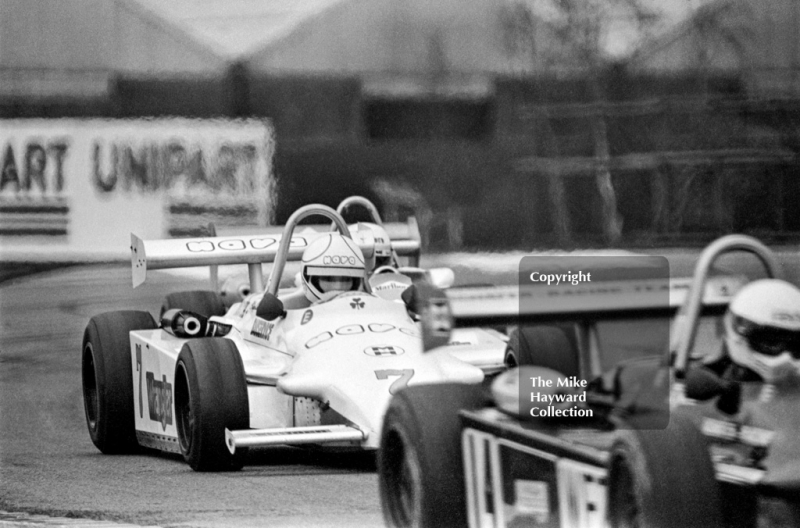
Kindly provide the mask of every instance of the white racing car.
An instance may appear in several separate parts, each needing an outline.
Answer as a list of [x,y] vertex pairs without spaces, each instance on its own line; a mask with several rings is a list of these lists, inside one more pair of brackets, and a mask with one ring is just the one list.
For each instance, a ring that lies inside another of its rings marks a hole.
[[[141,446],[179,453],[197,471],[240,470],[247,448],[284,444],[372,450],[378,448],[383,417],[392,394],[406,385],[443,382],[481,383],[485,371],[496,370],[501,363],[506,342],[487,333],[474,344],[460,344],[436,353],[423,353],[420,329],[404,303],[379,297],[369,291],[348,291],[306,308],[292,309],[282,301],[298,292],[278,290],[286,261],[301,258],[304,249],[322,233],[294,234],[301,219],[318,214],[333,222],[343,237],[352,237],[340,214],[323,205],[308,205],[293,213],[281,234],[144,241],[132,234],[133,286],[143,283],[148,269],[247,263],[253,293],[226,310],[214,292],[184,292],[167,296],[159,325],[148,312],[118,311],[93,316],[85,330],[82,352],[82,376],[86,418],[92,440],[102,453],[136,452]],[[375,242],[364,232],[355,241],[366,258],[370,256]],[[261,263],[275,262],[265,289],[261,272]],[[420,248],[406,242],[393,250],[412,253]],[[487,363],[487,354],[497,359]]]

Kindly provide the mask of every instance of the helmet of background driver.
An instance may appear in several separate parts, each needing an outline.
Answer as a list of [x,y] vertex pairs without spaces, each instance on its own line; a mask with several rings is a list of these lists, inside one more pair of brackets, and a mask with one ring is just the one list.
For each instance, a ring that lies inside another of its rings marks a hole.
[[362,290],[365,277],[365,264],[361,250],[352,240],[337,233],[326,233],[310,243],[304,252],[302,258],[301,282],[306,296],[312,302],[319,301],[333,293]]
[[785,281],[774,279],[762,279],[750,283],[743,287],[732,300],[724,319],[727,348],[731,358],[734,362],[755,372],[767,382],[772,383],[800,375],[800,289]]
[[374,249],[373,256],[366,260],[366,268],[368,273],[382,266],[396,266],[391,245],[391,241],[385,228],[377,224],[368,222],[360,222],[350,227],[351,231],[359,231],[366,230],[372,233],[374,240]]

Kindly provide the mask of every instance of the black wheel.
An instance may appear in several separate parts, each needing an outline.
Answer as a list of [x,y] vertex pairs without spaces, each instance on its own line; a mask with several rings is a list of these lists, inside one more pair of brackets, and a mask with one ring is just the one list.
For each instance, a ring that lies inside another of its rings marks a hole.
[[161,307],[160,317],[168,310],[177,308],[194,312],[207,317],[225,315],[226,309],[220,297],[214,291],[199,290],[189,291],[171,293],[167,295]]
[[129,332],[135,330],[155,329],[156,325],[150,313],[139,311],[119,311],[102,314],[91,318],[84,332],[82,347],[82,386],[87,424],[92,441],[99,450],[106,454],[134,453],[139,450],[135,432],[132,362]]
[[642,430],[628,429],[619,431],[612,448],[609,466],[607,511],[610,528],[633,527],[664,528],[685,527],[710,528],[723,526],[719,488],[705,439],[691,420],[685,416],[673,411],[668,428],[661,430]]
[[517,328],[510,333],[505,359],[506,366],[511,367],[529,365],[544,367],[555,370],[566,376],[576,376],[580,375],[577,346],[572,325],[537,325]]
[[234,342],[223,338],[196,339],[186,343],[179,354],[175,375],[175,401],[176,421],[179,443],[184,458],[195,471],[234,471],[242,468],[247,449],[238,448],[233,456],[229,451],[225,439],[225,429],[236,430],[249,428],[249,406],[246,381],[242,361]]
[[394,527],[426,527],[467,526],[467,518],[460,429],[458,414],[459,409],[476,409],[486,401],[480,385],[448,384],[412,386],[398,393],[392,400],[385,417],[377,462],[382,509],[386,525]]

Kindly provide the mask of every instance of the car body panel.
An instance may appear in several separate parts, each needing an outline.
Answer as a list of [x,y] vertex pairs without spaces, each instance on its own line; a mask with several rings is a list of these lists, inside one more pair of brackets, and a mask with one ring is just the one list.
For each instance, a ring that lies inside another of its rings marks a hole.
[[[232,306],[226,316],[211,319],[233,326],[227,338],[235,343],[243,360],[250,404],[250,427],[254,429],[277,428],[318,425],[336,418],[365,432],[361,448],[377,448],[382,417],[392,393],[409,384],[449,381],[478,384],[484,377],[482,369],[445,352],[423,353],[419,328],[402,304],[380,298],[364,292],[349,292],[330,301],[299,310],[289,310],[283,319],[267,321],[256,316],[256,308],[263,294],[252,294],[245,302]],[[192,340],[177,338],[159,329],[131,332],[131,349],[137,436],[151,446],[174,451],[177,441],[173,392],[176,363],[182,347]]]

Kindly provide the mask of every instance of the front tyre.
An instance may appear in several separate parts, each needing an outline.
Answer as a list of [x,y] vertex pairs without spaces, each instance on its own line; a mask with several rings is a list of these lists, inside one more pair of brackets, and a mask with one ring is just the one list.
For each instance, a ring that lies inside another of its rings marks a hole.
[[467,516],[461,443],[461,430],[458,412],[462,409],[476,409],[486,401],[479,385],[445,384],[412,386],[398,393],[392,400],[385,417],[378,457],[379,487],[384,520],[391,527],[428,527],[467,526]]
[[135,433],[132,358],[129,335],[131,331],[156,329],[156,325],[150,313],[141,311],[118,311],[101,314],[91,318],[84,332],[81,361],[84,408],[90,436],[96,447],[104,454],[136,453],[139,449]]
[[506,366],[510,368],[529,365],[549,368],[561,373],[566,376],[579,376],[577,347],[570,335],[575,330],[569,325],[555,325],[544,325],[522,326],[514,329],[510,334],[504,361]]
[[229,452],[225,440],[225,429],[234,430],[249,428],[249,406],[246,381],[241,357],[234,342],[223,338],[206,338],[189,341],[183,347],[178,358],[175,375],[175,407],[179,444],[185,460],[195,471],[236,471],[242,468],[247,450],[239,448],[233,455]]
[[621,424],[631,429],[619,430],[611,451],[608,478],[607,524],[612,528],[634,527],[663,528],[681,527],[711,528],[723,526],[719,489],[705,439],[688,417],[673,410],[668,428],[661,430],[635,430],[635,423]]

